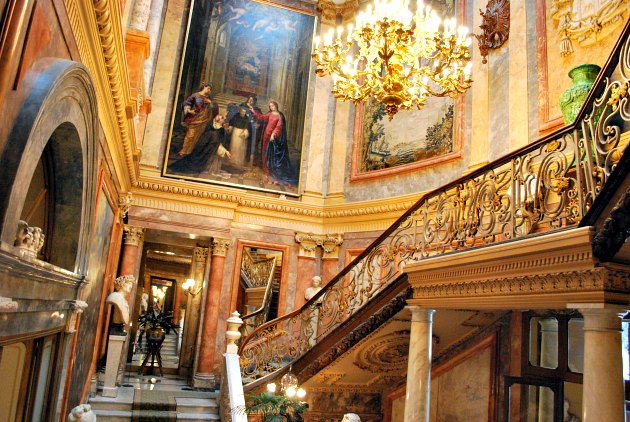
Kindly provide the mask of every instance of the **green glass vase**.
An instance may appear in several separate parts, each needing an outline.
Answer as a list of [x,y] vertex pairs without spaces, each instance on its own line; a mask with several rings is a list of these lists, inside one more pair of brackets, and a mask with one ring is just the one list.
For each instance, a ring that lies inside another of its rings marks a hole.
[[588,95],[601,68],[597,65],[593,64],[582,64],[571,69],[568,74],[574,84],[560,95],[559,103],[563,116],[565,124],[569,124],[574,121],[580,109],[584,103]]

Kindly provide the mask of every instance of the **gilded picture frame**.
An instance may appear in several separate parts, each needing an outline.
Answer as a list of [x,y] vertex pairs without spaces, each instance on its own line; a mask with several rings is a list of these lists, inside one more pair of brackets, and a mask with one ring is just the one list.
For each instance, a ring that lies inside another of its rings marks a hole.
[[238,0],[217,1],[193,0],[183,54],[162,172],[164,176],[299,197],[302,154],[305,132],[308,89],[312,76],[311,54],[316,18],[313,11],[271,2]]

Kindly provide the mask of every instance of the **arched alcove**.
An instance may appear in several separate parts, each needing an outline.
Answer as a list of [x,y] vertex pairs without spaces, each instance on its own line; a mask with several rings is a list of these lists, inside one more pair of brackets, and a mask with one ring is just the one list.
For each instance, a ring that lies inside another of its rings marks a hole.
[[1,241],[6,244],[13,245],[17,228],[34,175],[43,155],[48,155],[49,171],[53,188],[50,197],[51,209],[50,218],[51,224],[47,231],[51,263],[65,269],[84,275],[86,268],[86,258],[87,242],[91,231],[97,166],[95,151],[97,136],[97,109],[95,92],[89,74],[83,66],[75,62],[64,60],[53,60],[39,76],[23,104],[1,158],[3,164],[0,168],[0,220],[2,224]]

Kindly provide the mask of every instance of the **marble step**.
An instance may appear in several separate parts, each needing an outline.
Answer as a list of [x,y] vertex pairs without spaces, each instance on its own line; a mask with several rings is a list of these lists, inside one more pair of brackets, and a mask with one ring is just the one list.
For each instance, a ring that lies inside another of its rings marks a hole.
[[[189,421],[212,420],[220,420],[219,414],[211,413],[183,413],[177,412],[177,421],[187,422]],[[100,422],[100,418],[99,421]]]
[[218,414],[218,402],[214,399],[199,398],[187,397],[176,397],[177,409],[178,413],[192,414],[196,413],[203,414],[213,413],[214,414]]
[[131,410],[127,411],[117,410],[93,410],[98,422],[128,422],[132,420],[133,415]]
[[134,388],[130,387],[119,387],[117,397],[105,397],[98,395],[89,399],[89,404],[91,405],[92,409],[107,412],[128,411],[130,412],[132,408],[134,397]]

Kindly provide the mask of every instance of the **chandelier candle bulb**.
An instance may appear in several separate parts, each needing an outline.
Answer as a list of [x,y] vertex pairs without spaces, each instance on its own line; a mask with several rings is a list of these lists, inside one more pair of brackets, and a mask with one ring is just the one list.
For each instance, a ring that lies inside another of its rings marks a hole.
[[458,27],[455,18],[441,20],[436,11],[420,2],[415,12],[409,11],[409,0],[376,0],[374,5],[368,5],[365,13],[359,13],[354,26],[349,25],[346,43],[341,40],[345,27],[337,27],[337,40],[333,41],[335,31],[331,28],[325,37],[323,46],[318,44],[312,56],[317,64],[316,72],[318,76],[331,75],[333,80],[332,94],[341,101],[351,101],[356,104],[372,99],[383,104],[390,120],[401,109],[422,108],[429,96],[452,97],[464,92],[471,86],[470,71],[470,53],[468,47],[471,41],[466,27]]

